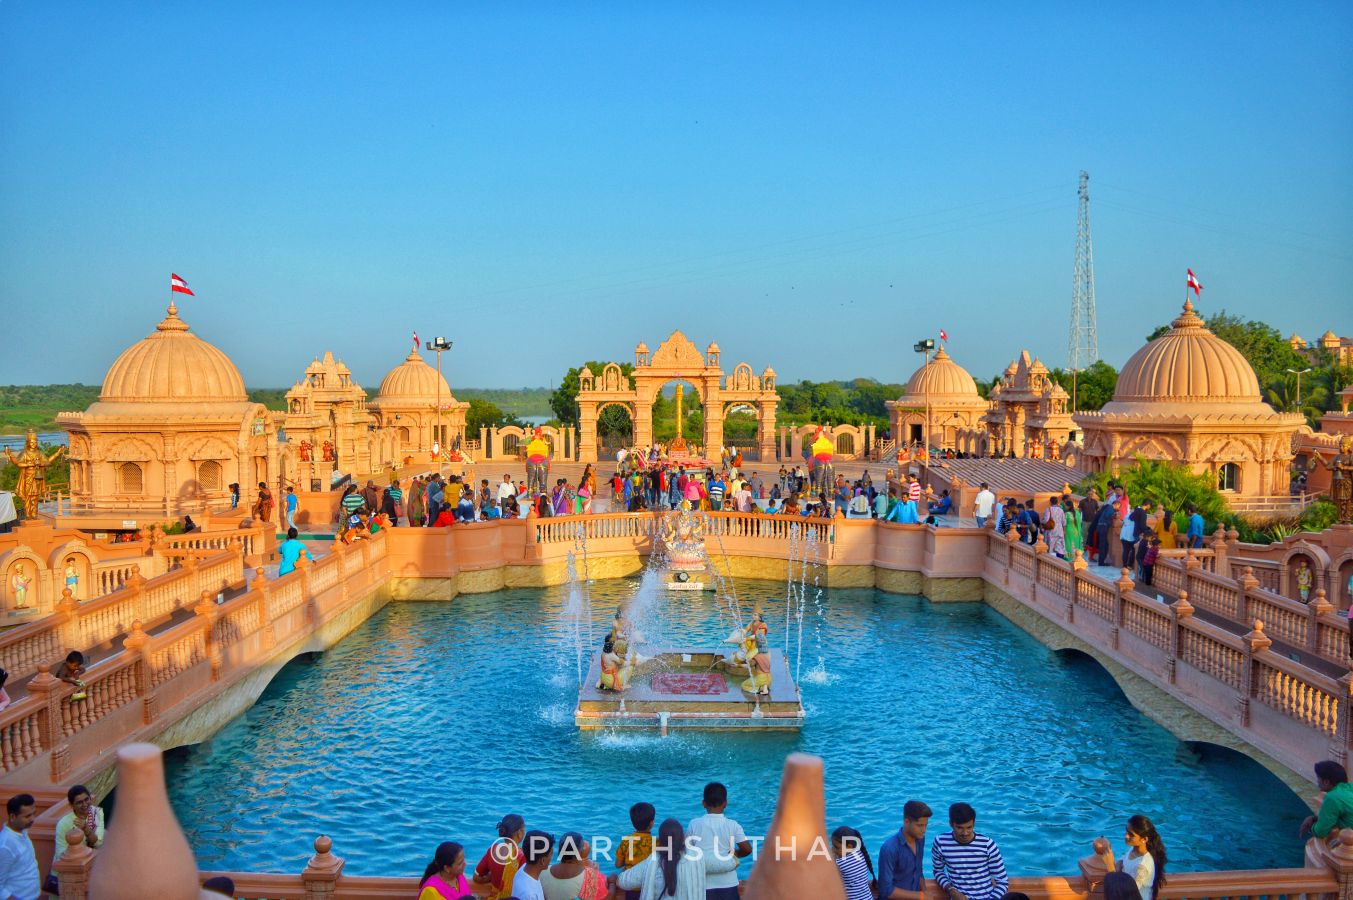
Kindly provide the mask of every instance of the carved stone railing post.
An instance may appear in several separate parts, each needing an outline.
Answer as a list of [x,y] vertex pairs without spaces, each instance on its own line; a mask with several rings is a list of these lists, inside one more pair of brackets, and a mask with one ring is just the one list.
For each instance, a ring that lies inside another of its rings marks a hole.
[[220,612],[213,595],[207,590],[201,592],[199,601],[192,610],[200,620],[204,629],[204,645],[206,654],[211,666],[211,681],[219,680],[221,665],[221,653],[214,626],[219,617]]
[[1319,627],[1320,617],[1332,613],[1335,609],[1327,600],[1326,590],[1322,587],[1315,590],[1313,597],[1307,606],[1307,636],[1306,649],[1314,654],[1319,656]]
[[1255,655],[1268,650],[1273,643],[1263,632],[1263,622],[1256,619],[1252,630],[1241,639],[1245,649],[1242,665],[1241,682],[1243,693],[1238,702],[1238,709],[1241,727],[1250,726],[1250,699],[1257,695],[1257,675],[1254,659]]
[[50,674],[48,665],[38,665],[38,674],[32,678],[26,688],[30,695],[43,699],[44,707],[38,718],[39,745],[51,753],[52,781],[60,780],[59,775],[64,775],[69,748],[65,740],[65,732],[61,708],[62,689],[65,684]]
[[275,647],[276,641],[275,625],[270,615],[268,597],[270,586],[263,567],[259,566],[255,571],[255,576],[252,582],[252,589],[257,595],[257,604],[259,611],[259,619],[262,629],[264,648],[269,650]]
[[1074,622],[1075,616],[1075,610],[1079,597],[1080,574],[1088,568],[1088,562],[1084,559],[1081,549],[1076,549],[1071,564],[1071,576],[1069,582],[1069,595],[1066,606],[1066,618],[1068,622]]
[[1121,568],[1120,577],[1115,584],[1115,590],[1113,595],[1111,645],[1115,650],[1119,648],[1120,632],[1124,619],[1124,596],[1135,588],[1127,568]]
[[1260,583],[1254,575],[1252,566],[1246,566],[1241,575],[1236,581],[1238,589],[1237,602],[1237,621],[1245,621],[1250,619],[1249,610],[1249,593],[1259,588]]
[[1226,540],[1225,527],[1220,525],[1210,542],[1210,546],[1214,553],[1214,560],[1213,569],[1214,573],[1223,576],[1229,576],[1228,546]]
[[328,836],[321,835],[314,840],[315,855],[310,859],[302,874],[305,900],[332,900],[344,866],[344,859],[331,853],[332,841]]
[[1187,590],[1181,590],[1178,599],[1170,606],[1172,618],[1166,673],[1169,683],[1174,684],[1176,680],[1177,666],[1182,640],[1183,621],[1193,615],[1194,609],[1188,600],[1188,594]]
[[81,648],[84,644],[79,612],[80,608],[79,601],[75,599],[69,588],[63,588],[60,598],[55,605],[54,614],[58,617],[59,627],[59,633],[64,646],[71,649]]
[[1338,708],[1335,734],[1331,741],[1328,757],[1346,766],[1350,758],[1350,743],[1353,739],[1353,676],[1353,671],[1345,674],[1339,679]]
[[144,585],[147,580],[139,569],[131,574],[124,584],[123,589],[131,595],[131,605],[134,617],[145,620],[144,599]]
[[1338,884],[1338,891],[1334,896],[1339,900],[1353,900],[1353,830],[1344,829],[1339,832],[1339,843],[1323,852],[1323,860],[1333,874]]
[[137,669],[137,690],[142,699],[143,713],[143,723],[148,725],[155,721],[159,711],[157,698],[154,689],[154,665],[152,657],[145,649],[149,639],[140,620],[132,622],[132,629],[124,640],[124,648],[127,653],[140,655],[140,663]]
[[60,897],[64,900],[87,900],[89,879],[96,853],[85,844],[85,834],[78,828],[72,827],[66,836],[68,848],[65,853],[52,867],[53,873],[58,877],[60,886]]
[[306,626],[313,625],[316,620],[315,598],[312,589],[312,563],[306,556],[302,555],[296,560],[296,569],[299,573],[301,586]]

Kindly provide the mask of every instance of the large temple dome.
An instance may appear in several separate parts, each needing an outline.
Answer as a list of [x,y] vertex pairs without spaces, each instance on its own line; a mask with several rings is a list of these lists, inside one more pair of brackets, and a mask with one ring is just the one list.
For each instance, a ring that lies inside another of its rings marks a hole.
[[918,369],[911,377],[906,386],[904,399],[916,397],[979,397],[977,386],[971,375],[962,367],[952,360],[942,346],[930,361]]
[[1148,403],[1154,406],[1174,405],[1182,412],[1199,412],[1201,407],[1214,411],[1272,413],[1272,409],[1262,402],[1259,383],[1253,368],[1237,349],[1208,330],[1202,318],[1194,312],[1191,302],[1186,302],[1182,314],[1173,321],[1171,329],[1139,350],[1124,366],[1119,376],[1113,400],[1104,409],[1105,413],[1124,412]]
[[224,352],[190,332],[189,326],[178,317],[176,307],[171,304],[165,317],[154,333],[131,346],[120,355],[107,372],[99,398],[100,402],[246,402],[247,393],[239,371]]
[[448,381],[426,362],[417,350],[412,350],[404,361],[389,372],[380,384],[377,400],[419,400],[435,404],[439,395],[445,403],[451,400],[452,395]]

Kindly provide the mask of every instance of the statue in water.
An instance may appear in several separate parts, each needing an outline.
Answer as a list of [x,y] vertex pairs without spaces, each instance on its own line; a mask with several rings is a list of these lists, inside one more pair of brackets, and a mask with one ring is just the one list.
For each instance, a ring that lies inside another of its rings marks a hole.
[[549,446],[543,436],[543,431],[540,427],[536,427],[533,433],[532,440],[528,443],[526,452],[527,460],[527,493],[533,496],[546,490],[550,458]]
[[19,498],[23,508],[23,518],[31,519],[36,518],[38,503],[45,485],[45,470],[65,452],[65,447],[58,447],[49,455],[42,452],[38,446],[36,430],[28,429],[24,449],[16,456],[8,447],[4,448],[5,454],[9,461],[20,470],[14,494]]
[[733,629],[726,641],[737,646],[730,654],[717,662],[717,666],[732,674],[743,673],[749,676],[741,684],[741,689],[747,693],[769,696],[772,681],[771,670],[771,659],[768,646],[768,627],[759,605],[755,609],[750,620],[745,626]]

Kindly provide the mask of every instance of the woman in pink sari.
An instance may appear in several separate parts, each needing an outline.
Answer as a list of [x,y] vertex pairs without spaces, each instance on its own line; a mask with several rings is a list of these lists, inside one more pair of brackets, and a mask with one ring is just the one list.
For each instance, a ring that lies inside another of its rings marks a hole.
[[444,842],[438,846],[433,861],[428,864],[421,882],[418,900],[456,900],[473,895],[470,884],[463,874],[465,867],[465,855],[462,845],[454,842]]

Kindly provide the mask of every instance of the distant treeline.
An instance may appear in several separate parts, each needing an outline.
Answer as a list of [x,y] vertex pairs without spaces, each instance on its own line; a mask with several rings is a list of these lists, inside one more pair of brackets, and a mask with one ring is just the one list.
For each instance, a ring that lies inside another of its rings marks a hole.
[[[59,412],[82,411],[98,399],[100,387],[95,385],[73,384],[54,385],[0,385],[0,434],[17,434],[32,428],[42,431],[57,431],[55,418]],[[546,388],[502,389],[480,389],[468,388],[454,391],[459,399],[488,401],[508,416],[550,416],[550,390]],[[251,401],[263,404],[271,410],[284,410],[286,388],[250,388],[247,393]]]

